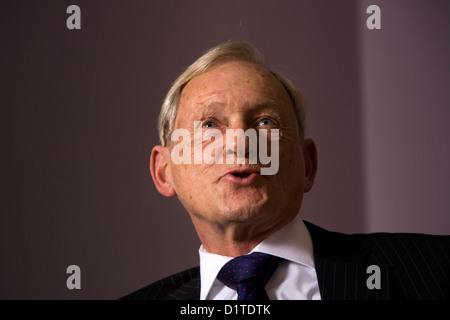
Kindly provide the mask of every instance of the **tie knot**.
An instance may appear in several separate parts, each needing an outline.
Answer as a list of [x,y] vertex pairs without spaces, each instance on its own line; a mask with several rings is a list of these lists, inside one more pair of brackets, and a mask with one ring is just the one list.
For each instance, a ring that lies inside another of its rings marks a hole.
[[222,283],[231,288],[238,291],[238,295],[241,291],[243,292],[250,287],[257,291],[261,292],[261,294],[265,294],[264,287],[278,266],[284,259],[272,255],[256,252],[250,254],[237,257],[231,260],[224,265],[220,271],[217,277]]

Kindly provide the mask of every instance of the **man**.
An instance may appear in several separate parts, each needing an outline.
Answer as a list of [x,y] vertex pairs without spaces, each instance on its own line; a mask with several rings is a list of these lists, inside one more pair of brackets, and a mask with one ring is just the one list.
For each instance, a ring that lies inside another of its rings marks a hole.
[[[248,43],[240,41],[229,41],[211,49],[190,66],[175,82],[165,98],[159,120],[160,145],[154,147],[151,154],[150,171],[156,187],[161,194],[167,197],[177,196],[189,214],[201,241],[199,266],[161,280],[128,295],[125,299],[234,299],[242,300],[274,299],[445,299],[450,297],[450,237],[415,234],[363,234],[348,235],[326,231],[298,218],[304,193],[312,188],[317,168],[317,152],[313,140],[305,138],[305,109],[300,93],[290,80],[267,69],[256,49]],[[267,156],[260,152],[256,161],[251,158],[268,144]],[[244,141],[244,149],[239,147],[239,141]]]

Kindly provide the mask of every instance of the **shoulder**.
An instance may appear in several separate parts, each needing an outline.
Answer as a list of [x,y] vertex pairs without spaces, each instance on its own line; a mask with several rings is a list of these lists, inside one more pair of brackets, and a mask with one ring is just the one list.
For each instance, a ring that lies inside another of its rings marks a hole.
[[364,240],[374,248],[380,250],[384,248],[388,250],[393,250],[396,248],[410,250],[431,251],[447,253],[450,246],[450,235],[439,235],[416,233],[371,233],[366,235]]
[[193,268],[174,274],[153,283],[133,292],[121,298],[123,300],[170,300],[175,299],[190,300],[194,300],[198,299],[200,286],[200,270],[198,266]]
[[[305,223],[311,235],[315,254],[332,258],[339,257],[339,260],[348,260],[348,257],[364,257],[364,263],[386,266],[391,270],[390,281],[397,296],[412,299],[424,298],[429,299],[440,299],[450,297],[450,236],[414,233],[380,233],[358,234],[347,234],[328,231],[306,222]],[[338,252],[343,252],[339,256]]]
[[372,233],[365,235],[361,239],[377,256],[384,257],[390,265],[409,264],[414,265],[418,268],[421,264],[423,268],[433,268],[427,264],[445,266],[447,271],[450,270],[450,236],[446,235],[438,235],[415,233]]
[[450,263],[450,235],[438,235],[415,233],[372,233],[364,234],[360,233],[354,234],[348,234],[330,231],[323,229],[308,222],[304,221],[310,233],[315,250],[324,251],[335,250],[343,246],[363,247],[371,251],[379,256],[391,261],[392,263],[399,259],[403,259],[409,256],[412,258],[423,256],[427,258],[439,259]]
[[364,240],[374,253],[380,263],[385,263],[391,266],[393,271],[392,281],[398,292],[402,292],[406,298],[413,299],[450,299],[450,236],[412,233],[373,233],[366,236]]
[[[367,235],[364,239],[365,242],[378,257],[384,258],[386,262],[393,266],[398,270],[409,270],[409,273],[412,278],[422,278],[428,271],[432,270],[436,271],[435,276],[441,274],[443,278],[447,278],[450,271],[450,236],[413,233],[375,233]],[[446,279],[448,283],[450,279]]]

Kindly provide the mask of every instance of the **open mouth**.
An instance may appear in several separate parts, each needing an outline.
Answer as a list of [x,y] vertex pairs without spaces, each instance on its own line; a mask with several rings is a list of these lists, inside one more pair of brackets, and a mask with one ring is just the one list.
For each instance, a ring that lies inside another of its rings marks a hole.
[[250,169],[245,169],[241,169],[228,171],[223,177],[226,180],[231,182],[235,184],[244,185],[251,185],[258,181],[260,177],[260,173],[256,170]]
[[251,172],[233,172],[232,175],[239,178],[244,178],[248,177],[253,173]]

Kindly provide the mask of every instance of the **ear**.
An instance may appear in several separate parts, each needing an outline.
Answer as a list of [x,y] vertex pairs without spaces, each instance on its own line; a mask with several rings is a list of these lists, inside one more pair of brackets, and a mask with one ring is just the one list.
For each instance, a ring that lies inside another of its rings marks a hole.
[[310,139],[305,139],[303,143],[303,154],[305,165],[305,170],[304,191],[305,193],[311,190],[314,183],[315,177],[316,175],[318,162],[317,157],[317,151],[316,146],[314,141]]
[[170,173],[170,151],[165,147],[157,145],[152,150],[150,161],[150,171],[155,185],[158,191],[163,195],[167,197],[171,197],[176,195],[175,189],[173,188],[172,181]]

